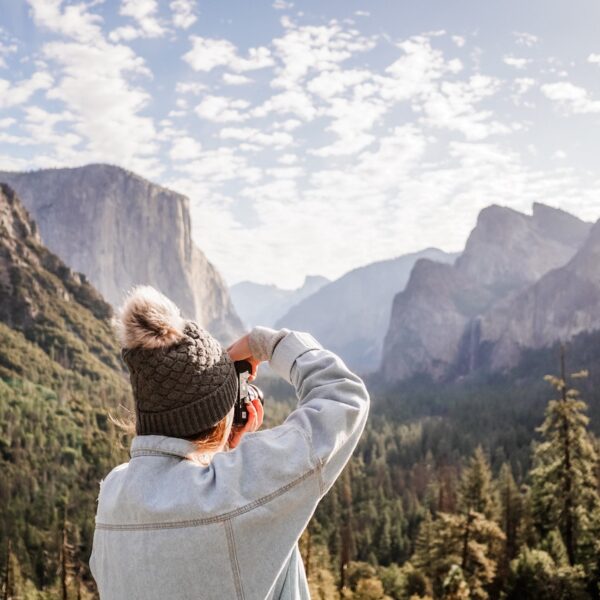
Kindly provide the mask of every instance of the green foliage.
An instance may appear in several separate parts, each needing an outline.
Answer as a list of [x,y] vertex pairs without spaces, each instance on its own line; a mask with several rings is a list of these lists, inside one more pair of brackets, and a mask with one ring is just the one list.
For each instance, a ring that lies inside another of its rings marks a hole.
[[492,483],[492,474],[489,464],[481,446],[477,446],[473,455],[470,459],[462,477],[459,490],[459,509],[467,514],[470,511],[481,513],[488,519],[493,519],[497,514],[497,504]]
[[506,600],[585,600],[591,598],[586,591],[586,581],[583,569],[579,564],[575,567],[557,565],[549,554],[543,550],[531,549],[526,546],[521,549],[520,554],[511,563],[507,586]]
[[534,467],[531,473],[532,485],[532,502],[535,524],[542,541],[553,532],[559,531],[565,548],[569,565],[583,564],[589,577],[597,578],[598,556],[600,552],[600,501],[597,472],[598,460],[593,442],[587,430],[588,418],[585,414],[586,404],[580,399],[578,390],[569,387],[563,370],[562,377],[547,376],[548,380],[560,394],[560,398],[549,402],[545,419],[539,430],[542,435],[542,441],[536,445],[534,452]]

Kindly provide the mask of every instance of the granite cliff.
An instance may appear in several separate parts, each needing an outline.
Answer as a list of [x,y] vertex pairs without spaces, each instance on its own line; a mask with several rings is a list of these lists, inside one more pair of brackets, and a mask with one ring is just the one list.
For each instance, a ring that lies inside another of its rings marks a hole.
[[[553,270],[565,265],[576,255],[588,236],[591,226],[566,212],[536,203],[530,216],[511,209],[494,205],[480,212],[476,226],[469,236],[464,252],[453,265],[438,264],[424,260],[417,262],[405,289],[394,298],[389,326],[385,339],[381,372],[387,382],[398,381],[420,373],[428,374],[435,379],[454,378],[481,368],[504,368],[513,365],[518,358],[515,346],[504,334],[512,317],[526,324],[534,318],[532,311],[510,304],[519,296]],[[502,336],[506,351],[494,350]],[[546,337],[556,339],[561,333],[554,330]]]
[[113,307],[119,306],[125,292],[134,284],[141,283],[153,285],[173,299],[181,309],[184,317],[197,320],[223,343],[227,343],[242,333],[243,326],[233,307],[226,284],[218,272],[192,240],[189,201],[185,196],[154,184],[124,169],[109,165],[95,164],[77,168],[51,169],[24,173],[0,172],[0,179],[14,188],[37,223],[43,243],[75,270],[83,273]]
[[336,280],[326,285],[294,306],[276,322],[276,327],[284,327],[310,332],[326,347],[339,354],[350,367],[363,374],[377,369],[381,359],[382,344],[389,323],[391,306],[395,294],[403,289],[409,279],[409,275],[416,261],[425,257],[445,263],[452,263],[457,256],[434,248],[430,248],[423,251],[369,264],[352,270]]

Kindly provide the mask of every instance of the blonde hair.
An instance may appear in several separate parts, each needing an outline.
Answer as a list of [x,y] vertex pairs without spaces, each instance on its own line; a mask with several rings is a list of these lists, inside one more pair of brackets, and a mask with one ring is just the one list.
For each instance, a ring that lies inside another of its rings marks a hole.
[[[219,421],[216,425],[193,436],[181,438],[192,442],[195,446],[195,450],[185,457],[194,462],[203,466],[208,466],[216,453],[220,451],[229,451],[229,436],[233,422],[233,407],[224,418]],[[123,419],[113,416],[109,411],[108,418],[121,432],[127,435],[136,435],[136,423],[135,414],[129,410],[128,418]]]

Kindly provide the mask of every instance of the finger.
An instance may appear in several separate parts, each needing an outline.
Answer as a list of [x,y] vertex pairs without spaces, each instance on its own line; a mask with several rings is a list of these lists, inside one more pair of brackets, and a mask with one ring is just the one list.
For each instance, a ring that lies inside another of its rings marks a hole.
[[258,415],[257,410],[254,404],[255,403],[251,401],[246,403],[246,405],[248,412],[248,430],[252,432],[258,428]]
[[252,401],[257,413],[257,422],[258,424],[256,429],[259,429],[262,425],[264,417],[264,409],[263,405],[260,401],[260,399],[256,399]]
[[243,360],[251,357],[251,353],[249,343],[249,339],[248,333],[234,343],[229,351],[231,359],[235,361],[239,360]]

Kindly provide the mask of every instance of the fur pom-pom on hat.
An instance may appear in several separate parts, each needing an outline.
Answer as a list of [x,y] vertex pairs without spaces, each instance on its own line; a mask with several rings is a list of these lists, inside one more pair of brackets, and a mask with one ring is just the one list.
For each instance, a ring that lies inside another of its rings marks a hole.
[[139,285],[132,288],[127,294],[125,301],[117,312],[117,316],[112,318],[112,324],[122,347],[129,348],[135,348],[154,349],[169,346],[181,340],[184,336],[185,321],[175,303],[153,287],[148,285]]

